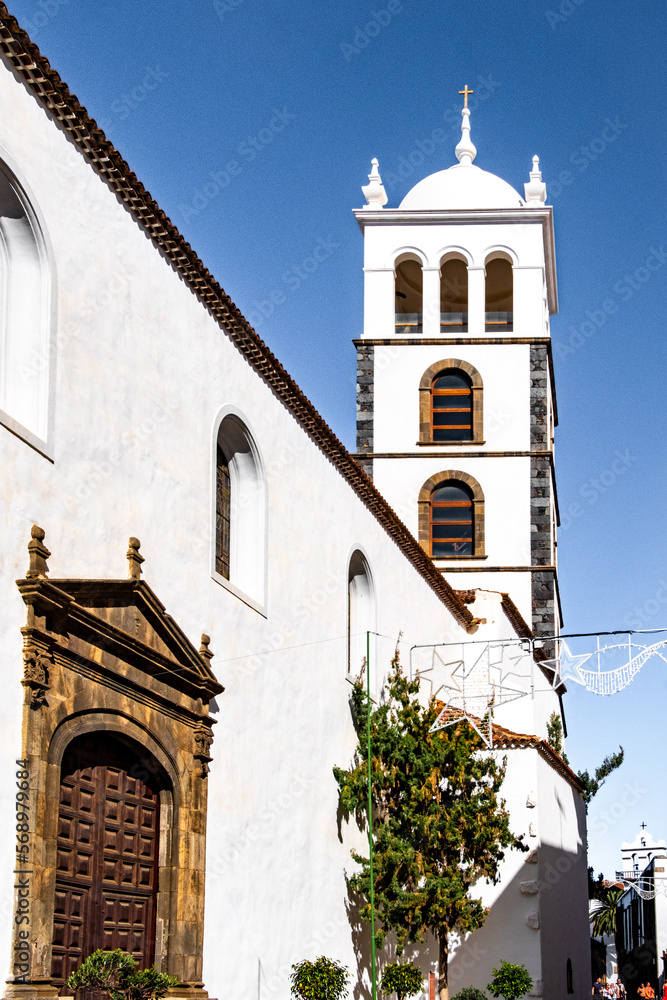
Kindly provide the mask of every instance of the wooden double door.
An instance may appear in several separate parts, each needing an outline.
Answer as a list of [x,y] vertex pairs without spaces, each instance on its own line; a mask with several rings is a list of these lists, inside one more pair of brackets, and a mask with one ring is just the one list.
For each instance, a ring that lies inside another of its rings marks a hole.
[[143,969],[153,963],[158,869],[159,811],[160,774],[146,769],[146,752],[136,744],[124,743],[106,733],[75,739],[68,749],[62,764],[59,805],[52,966],[53,983],[66,993],[66,979],[94,949],[120,949],[134,956]]

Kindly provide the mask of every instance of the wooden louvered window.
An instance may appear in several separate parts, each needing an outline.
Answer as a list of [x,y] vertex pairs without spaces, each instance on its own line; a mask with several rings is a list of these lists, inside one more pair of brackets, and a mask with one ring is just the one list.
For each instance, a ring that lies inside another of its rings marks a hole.
[[463,441],[472,440],[472,410],[473,404],[471,382],[467,375],[460,371],[441,372],[433,381],[431,392],[431,416],[432,438],[433,442]]
[[217,451],[216,494],[216,572],[226,579],[230,580],[231,502],[230,473],[227,458],[218,444]]
[[473,499],[470,490],[461,483],[452,481],[435,489],[431,494],[430,511],[430,530],[431,554],[433,558],[472,555],[474,547],[474,532]]

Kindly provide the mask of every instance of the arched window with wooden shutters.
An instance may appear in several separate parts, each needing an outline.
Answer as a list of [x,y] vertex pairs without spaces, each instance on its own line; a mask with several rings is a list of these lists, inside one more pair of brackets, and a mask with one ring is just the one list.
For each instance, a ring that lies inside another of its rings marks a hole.
[[457,559],[484,558],[484,495],[478,482],[469,474],[457,471],[435,474],[426,482],[420,491],[418,503],[419,517],[419,542],[433,559]]
[[419,444],[434,443],[455,445],[461,443],[483,444],[483,384],[480,374],[474,366],[460,359],[450,358],[432,364],[422,375],[419,385]]
[[472,441],[472,386],[470,378],[460,370],[453,369],[445,371],[435,377],[431,387],[431,418],[432,438],[433,442]]

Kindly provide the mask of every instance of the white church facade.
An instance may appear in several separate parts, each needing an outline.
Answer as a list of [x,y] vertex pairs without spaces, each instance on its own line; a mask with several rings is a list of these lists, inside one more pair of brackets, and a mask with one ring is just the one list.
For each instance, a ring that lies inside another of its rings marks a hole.
[[[398,638],[404,665],[423,666],[412,647],[462,649],[432,657],[424,695],[455,683],[453,656],[477,665],[485,643],[524,643],[504,684],[523,695],[497,704],[494,751],[509,758],[503,796],[530,852],[507,855],[499,885],[479,887],[490,910],[485,928],[452,947],[451,988],[486,985],[500,960],[525,962],[535,982],[534,996],[554,1000],[589,993],[585,809],[576,777],[546,742],[546,723],[564,696],[541,638],[558,632],[553,471],[555,404],[549,355],[549,313],[557,308],[552,219],[536,167],[525,198],[474,165],[464,127],[461,164],[416,186],[399,209],[385,209],[379,175],[370,181],[366,208],[356,212],[364,233],[366,286],[364,334],[356,343],[360,370],[358,454],[350,455],[16,21],[0,3],[0,344],[0,426],[5,512],[0,539],[0,661],[3,673],[0,880],[0,943],[5,950],[7,999],[61,996],[66,976],[93,947],[119,947],[180,978],[172,997],[288,998],[291,963],[324,953],[349,965],[358,998],[368,996],[369,929],[358,930],[346,880],[352,848],[364,850],[364,832],[337,822],[338,795],[331,768],[348,765],[356,744],[349,708],[350,681],[360,672],[370,631],[372,685],[377,696]],[[410,954],[428,977],[436,968],[437,946],[430,941]],[[481,686],[488,695],[492,666],[484,660]]]

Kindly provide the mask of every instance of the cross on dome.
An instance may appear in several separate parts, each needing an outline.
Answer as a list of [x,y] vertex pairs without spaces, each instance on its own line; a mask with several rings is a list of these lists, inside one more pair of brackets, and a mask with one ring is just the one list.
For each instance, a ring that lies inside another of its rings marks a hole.
[[476,148],[470,138],[470,110],[467,105],[468,96],[474,92],[469,90],[466,83],[464,90],[458,92],[464,95],[464,107],[462,110],[462,134],[461,139],[455,149],[456,156],[461,166],[471,166],[476,154]]

